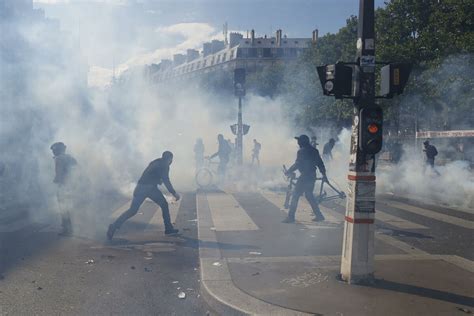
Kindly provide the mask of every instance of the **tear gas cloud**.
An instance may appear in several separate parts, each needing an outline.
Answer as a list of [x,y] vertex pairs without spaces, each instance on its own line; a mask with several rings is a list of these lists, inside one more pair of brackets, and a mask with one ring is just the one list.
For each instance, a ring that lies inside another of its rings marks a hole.
[[[53,183],[54,165],[49,147],[54,141],[63,141],[68,147],[67,152],[77,159],[81,176],[76,177],[81,199],[86,201],[76,215],[89,218],[92,223],[85,225],[90,230],[103,230],[107,223],[101,209],[116,192],[129,196],[142,171],[150,161],[159,157],[164,150],[170,150],[176,155],[171,170],[171,179],[178,191],[193,190],[195,169],[193,147],[197,138],[203,138],[207,156],[217,151],[217,134],[222,133],[226,139],[233,139],[229,126],[235,123],[237,115],[237,100],[233,97],[213,94],[192,83],[185,86],[156,86],[138,73],[130,76],[125,88],[88,89],[81,78],[81,58],[76,50],[59,45],[51,50],[36,48],[49,43],[45,38],[43,43],[27,34],[44,34],[43,26],[32,23],[9,24],[10,31],[20,36],[21,40],[10,39],[14,49],[21,50],[23,55],[19,62],[2,55],[0,67],[7,70],[1,76],[2,92],[0,138],[2,153],[0,159],[5,167],[1,180],[3,201],[15,200],[31,204],[36,216],[48,218],[57,208]],[[281,164],[290,164],[295,160],[297,145],[293,137],[301,132],[289,120],[287,98],[271,99],[249,94],[244,101],[244,122],[252,126],[245,140],[244,158],[248,161],[251,155],[252,139],[256,138],[262,145],[261,157],[262,171],[241,173],[241,178],[234,181],[235,188],[243,190],[272,188],[284,186]],[[462,204],[466,196],[473,196],[473,181],[464,163],[454,162],[439,169],[442,176],[437,178],[429,177],[420,171],[421,161],[412,161],[406,157],[399,165],[388,171],[378,171],[378,191],[389,191],[436,194],[447,202]],[[345,189],[349,150],[350,132],[343,128],[333,151],[334,160],[328,163],[328,175]],[[327,135],[319,140],[320,149],[332,135],[317,126],[318,135]],[[25,45],[29,48],[25,51],[20,45]]]

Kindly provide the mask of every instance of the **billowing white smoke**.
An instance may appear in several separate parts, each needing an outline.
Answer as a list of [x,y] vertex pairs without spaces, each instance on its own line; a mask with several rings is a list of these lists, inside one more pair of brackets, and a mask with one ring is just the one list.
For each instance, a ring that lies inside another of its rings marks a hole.
[[[413,152],[414,149],[407,151],[398,165],[394,165],[389,168],[378,169],[377,176],[377,187],[379,192],[392,193],[401,196],[406,196],[436,203],[442,203],[452,207],[474,208],[474,178],[468,162],[464,161],[453,161],[441,166],[435,166],[436,172],[427,166],[422,156]],[[442,151],[443,147],[439,147],[437,151]]]

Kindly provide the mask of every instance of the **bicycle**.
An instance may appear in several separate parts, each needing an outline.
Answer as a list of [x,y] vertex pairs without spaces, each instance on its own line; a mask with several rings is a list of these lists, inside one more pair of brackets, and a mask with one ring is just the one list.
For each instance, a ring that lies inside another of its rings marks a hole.
[[[339,199],[346,199],[346,194],[341,190],[340,190],[334,185],[329,182],[329,180],[321,177],[319,179],[317,176],[316,181],[321,181],[320,189],[319,190],[319,194],[316,198],[317,203],[319,204],[323,202],[336,200]],[[288,170],[284,164],[283,166],[283,171],[284,175],[289,183],[286,191],[286,195],[284,204],[284,208],[287,209],[289,208],[291,197],[293,193],[294,187],[296,184],[298,179],[295,172],[288,174],[287,172]],[[334,194],[328,196],[327,192],[324,187],[326,183],[334,192]]]
[[217,178],[217,171],[215,170],[217,167],[214,168],[213,166],[216,166],[220,163],[212,161],[208,158],[205,158],[205,162],[203,166],[199,169],[197,171],[195,176],[195,180],[198,187],[202,189],[211,187],[216,184],[215,183],[215,179]]

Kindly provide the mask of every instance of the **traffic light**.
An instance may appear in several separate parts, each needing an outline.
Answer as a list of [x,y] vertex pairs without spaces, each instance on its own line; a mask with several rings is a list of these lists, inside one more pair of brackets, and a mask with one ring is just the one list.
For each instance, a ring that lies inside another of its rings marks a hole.
[[236,96],[244,96],[245,94],[245,86],[246,72],[245,68],[236,68],[234,71],[234,91]]
[[342,63],[338,63],[336,64],[326,65],[317,67],[317,69],[324,95],[333,96],[337,99],[352,95],[352,74],[353,68]]
[[380,92],[381,96],[388,98],[392,98],[396,94],[402,94],[405,87],[408,81],[409,76],[412,68],[412,65],[408,63],[393,63],[382,67],[381,72],[381,79]]
[[382,129],[383,121],[383,113],[381,107],[375,106],[377,107],[365,107],[360,110],[359,123],[359,146],[360,150],[367,154],[375,154],[379,152],[382,148],[382,139],[383,133]]

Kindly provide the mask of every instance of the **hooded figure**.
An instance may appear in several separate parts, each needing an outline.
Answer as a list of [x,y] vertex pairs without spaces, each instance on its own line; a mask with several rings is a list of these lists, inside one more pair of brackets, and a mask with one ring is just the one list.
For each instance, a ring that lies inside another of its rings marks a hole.
[[431,145],[428,140],[423,143],[425,148],[424,151],[426,155],[426,160],[427,164],[434,168],[435,157],[438,155],[438,152],[435,146]]
[[291,199],[288,216],[283,222],[286,223],[295,223],[295,215],[299,198],[304,194],[311,206],[315,216],[313,221],[322,221],[325,219],[323,215],[320,211],[318,203],[315,198],[313,193],[316,179],[316,169],[317,167],[323,176],[323,182],[326,178],[326,169],[317,149],[312,146],[307,135],[302,135],[296,138],[300,148],[297,153],[297,157],[295,163],[287,170],[287,174],[291,174],[297,170],[301,173],[296,183]]

